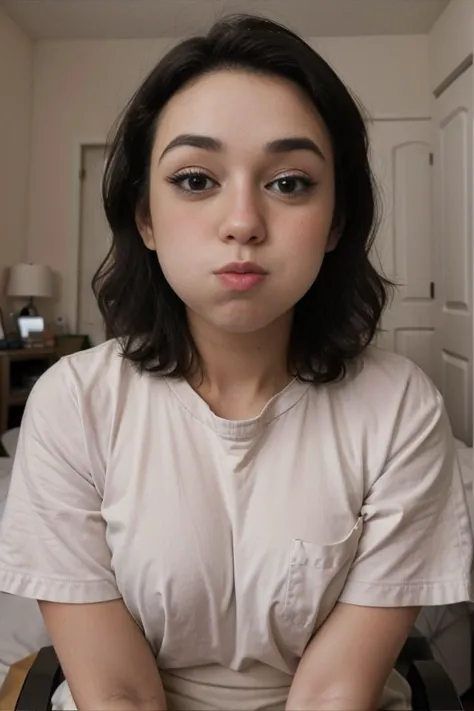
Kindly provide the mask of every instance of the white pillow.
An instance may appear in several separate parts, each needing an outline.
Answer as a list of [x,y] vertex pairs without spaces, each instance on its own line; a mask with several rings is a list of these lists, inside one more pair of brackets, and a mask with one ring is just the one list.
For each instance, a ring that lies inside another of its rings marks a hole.
[[16,450],[19,438],[20,428],[15,428],[6,431],[2,436],[1,441],[3,446],[9,457],[14,457]]
[[63,681],[59,686],[54,693],[52,697],[52,711],[78,711],[74,701],[68,685],[66,681]]
[[49,646],[51,642],[45,627],[37,602],[33,600],[22,598],[4,593],[0,593],[0,687],[11,664],[36,652],[43,646]]
[[0,457],[0,519],[1,519],[3,512],[7,495],[10,482],[10,476],[13,464],[13,459]]
[[[42,647],[50,645],[51,643],[36,601],[15,596],[0,592],[0,687],[11,664],[36,652]],[[10,475],[13,462],[13,458],[0,458],[0,518],[1,518],[5,504],[10,481]]]
[[463,483],[468,490],[470,489],[472,497],[472,490],[474,478],[474,452],[472,448],[459,449],[457,453],[457,457],[460,465]]
[[12,471],[14,459],[11,457],[0,457],[0,481],[4,479],[8,479]]

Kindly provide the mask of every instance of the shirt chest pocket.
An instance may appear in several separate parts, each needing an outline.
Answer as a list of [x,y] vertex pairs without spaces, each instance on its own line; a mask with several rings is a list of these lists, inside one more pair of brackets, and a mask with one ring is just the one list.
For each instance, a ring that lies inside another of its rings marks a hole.
[[351,565],[355,557],[363,526],[363,520],[360,516],[355,525],[344,539],[334,543],[323,544],[294,539],[291,544],[290,555],[290,562],[283,613],[288,622],[300,629],[317,627],[327,616],[336,602],[342,590]]

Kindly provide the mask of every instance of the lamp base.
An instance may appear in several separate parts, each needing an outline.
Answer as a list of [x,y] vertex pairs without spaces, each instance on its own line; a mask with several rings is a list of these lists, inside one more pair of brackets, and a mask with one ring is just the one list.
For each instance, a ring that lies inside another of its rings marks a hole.
[[33,302],[33,298],[31,297],[26,305],[20,310],[19,315],[22,316],[37,316],[39,315],[37,310]]

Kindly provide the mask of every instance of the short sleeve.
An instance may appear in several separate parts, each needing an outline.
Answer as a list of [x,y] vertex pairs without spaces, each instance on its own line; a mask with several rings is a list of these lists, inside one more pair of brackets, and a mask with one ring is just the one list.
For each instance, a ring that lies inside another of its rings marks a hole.
[[440,605],[468,601],[471,595],[472,531],[454,440],[442,398],[429,379],[414,366],[397,410],[385,465],[367,493],[362,508],[364,526],[357,553],[340,598],[342,602],[371,606],[409,606]]
[[111,554],[107,544],[105,523],[101,515],[101,496],[94,485],[75,387],[67,358],[58,362],[40,378],[29,397],[23,418],[8,497],[0,527],[0,590],[11,594],[47,601],[78,603],[106,601],[120,597],[111,567]]

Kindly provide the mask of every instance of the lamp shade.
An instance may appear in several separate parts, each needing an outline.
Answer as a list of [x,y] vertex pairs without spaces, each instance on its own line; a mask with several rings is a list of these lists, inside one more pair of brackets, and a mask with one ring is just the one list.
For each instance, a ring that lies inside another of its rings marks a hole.
[[38,297],[49,298],[53,296],[53,276],[49,267],[36,264],[21,263],[11,267],[8,281],[7,292],[8,296],[13,297]]

